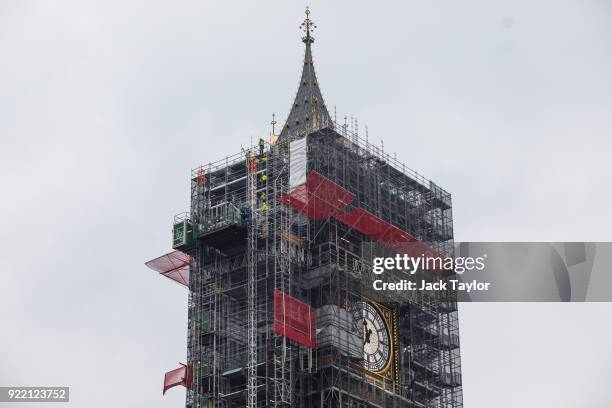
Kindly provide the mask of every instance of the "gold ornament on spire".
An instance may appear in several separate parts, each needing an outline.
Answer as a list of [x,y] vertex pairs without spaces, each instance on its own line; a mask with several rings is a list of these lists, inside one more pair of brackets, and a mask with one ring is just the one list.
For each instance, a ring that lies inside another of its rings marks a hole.
[[318,27],[314,24],[314,22],[309,17],[311,12],[308,6],[307,6],[305,11],[306,17],[304,21],[300,26],[300,28],[305,32],[306,36],[302,38],[305,43],[310,43],[314,42],[314,38],[311,35],[311,31]]

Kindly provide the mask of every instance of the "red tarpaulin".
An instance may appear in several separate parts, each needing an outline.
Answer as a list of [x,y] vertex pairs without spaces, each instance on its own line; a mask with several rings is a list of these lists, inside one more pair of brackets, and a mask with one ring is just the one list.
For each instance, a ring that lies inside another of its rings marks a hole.
[[147,267],[158,272],[164,276],[177,282],[182,285],[189,287],[189,267],[192,261],[191,256],[179,251],[174,251],[144,263]]
[[359,208],[347,213],[335,215],[335,218],[350,226],[363,234],[373,238],[383,243],[413,242],[418,241],[412,235],[385,221],[365,210]]
[[323,219],[328,218],[338,213],[352,202],[355,195],[312,169],[306,178],[306,182],[296,187],[289,193],[280,197],[283,203],[303,213],[312,219]]
[[169,389],[176,386],[181,385],[187,388],[191,388],[192,384],[192,366],[182,364],[182,367],[173,370],[166,373],[164,377],[163,394]]
[[[398,253],[408,255],[412,257],[424,257],[445,259],[444,255],[425,244],[419,241],[412,235],[385,221],[363,209],[357,209],[347,213],[335,215],[335,218],[362,233],[386,245]],[[439,268],[434,268],[435,271],[443,271]]]
[[288,194],[281,197],[282,202],[312,219],[318,220],[333,217],[365,235],[370,237],[386,245],[398,253],[415,257],[419,256],[444,258],[444,256],[430,247],[418,241],[414,236],[387,222],[367,211],[360,208],[340,214],[354,199],[354,194],[313,170],[308,175],[304,183],[296,187]]
[[316,349],[316,310],[309,305],[281,292],[279,289],[274,289],[274,332],[283,335],[292,340],[298,343],[313,349]]

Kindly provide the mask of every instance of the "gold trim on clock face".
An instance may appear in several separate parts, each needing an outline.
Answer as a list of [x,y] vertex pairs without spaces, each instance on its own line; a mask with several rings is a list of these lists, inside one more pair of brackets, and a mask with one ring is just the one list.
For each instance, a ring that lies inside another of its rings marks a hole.
[[387,321],[383,315],[383,311],[379,308],[370,302],[361,301],[354,304],[353,313],[353,322],[356,332],[361,335],[363,342],[363,365],[365,369],[375,373],[379,373],[387,370],[392,360],[393,350],[393,342]]

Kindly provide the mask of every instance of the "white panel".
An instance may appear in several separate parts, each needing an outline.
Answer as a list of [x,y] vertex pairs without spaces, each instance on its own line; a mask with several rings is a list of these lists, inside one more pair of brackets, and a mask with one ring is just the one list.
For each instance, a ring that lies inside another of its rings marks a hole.
[[363,339],[355,331],[353,325],[353,317],[351,313],[345,309],[334,305],[324,305],[317,309],[317,343],[318,347],[331,346],[337,349],[341,354],[357,358],[363,358]]
[[307,163],[306,146],[306,137],[290,142],[290,157],[289,188],[291,190],[297,186],[303,184],[306,180],[306,167]]

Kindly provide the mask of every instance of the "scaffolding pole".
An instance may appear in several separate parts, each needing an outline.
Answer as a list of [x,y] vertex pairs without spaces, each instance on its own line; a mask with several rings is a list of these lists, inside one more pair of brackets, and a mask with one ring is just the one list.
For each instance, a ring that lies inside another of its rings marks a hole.
[[247,170],[247,189],[250,212],[250,222],[247,226],[248,230],[248,244],[247,257],[248,261],[247,276],[248,323],[247,344],[248,356],[247,371],[247,408],[257,408],[257,342],[256,297],[257,293],[256,286],[257,246],[257,163],[255,158],[248,155],[246,160]]

